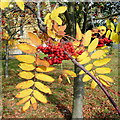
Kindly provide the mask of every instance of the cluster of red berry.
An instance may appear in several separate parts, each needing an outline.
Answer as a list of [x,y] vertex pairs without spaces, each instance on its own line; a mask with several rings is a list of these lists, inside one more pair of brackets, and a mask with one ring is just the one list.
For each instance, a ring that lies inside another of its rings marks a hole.
[[65,54],[64,51],[68,52],[71,56],[75,54],[75,50],[71,42],[67,42],[63,43],[59,43],[56,45],[54,45],[50,44],[45,47],[41,46],[40,46],[36,49],[39,50],[43,52],[43,53],[48,55],[49,56],[43,58],[48,61],[50,64],[50,65],[57,64],[61,64],[62,62],[62,60],[70,60],[70,57],[69,59],[68,55]]
[[99,39],[99,42],[97,47],[102,47],[106,44],[107,45],[111,43],[113,41],[107,38],[102,38],[104,39]]

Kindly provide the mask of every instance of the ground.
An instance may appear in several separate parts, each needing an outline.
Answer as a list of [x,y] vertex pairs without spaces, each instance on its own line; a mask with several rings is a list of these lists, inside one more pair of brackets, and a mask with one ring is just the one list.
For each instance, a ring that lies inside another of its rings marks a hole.
[[[55,82],[51,83],[47,83],[47,84],[51,89],[53,94],[47,96],[49,102],[46,104],[39,103],[38,108],[35,112],[32,107],[24,113],[21,111],[22,105],[18,106],[16,106],[16,102],[20,100],[16,98],[15,97],[19,90],[18,90],[14,87],[19,83],[23,81],[23,79],[19,78],[18,75],[19,71],[22,71],[17,67],[18,63],[20,62],[14,59],[10,59],[9,62],[9,78],[5,79],[3,74],[2,77],[2,89],[3,97],[2,101],[3,105],[3,110],[2,117],[5,118],[64,118],[68,120],[71,118],[72,109],[73,91],[73,78],[71,79],[71,83],[69,84],[66,79],[61,83],[58,82],[58,77],[61,71],[61,69],[69,69],[73,70],[73,64],[69,61],[64,61],[62,66],[60,65],[55,65],[58,69],[48,74],[55,78]],[[84,99],[83,114],[85,119],[92,118],[102,118],[107,120],[115,118],[118,119],[119,117],[116,111],[100,88],[98,86],[96,89],[92,90],[90,88],[90,82],[84,84]],[[116,102],[118,105],[118,96],[120,96],[120,94],[118,94],[118,68],[118,52],[120,52],[116,49],[112,50],[112,55],[109,56],[113,58],[112,59],[111,62],[106,66],[109,66],[113,70],[111,74],[108,76],[111,76],[115,81],[115,82],[109,91],[113,98]],[[3,64],[3,73],[4,75],[4,61],[0,60]],[[113,91],[114,92],[116,93],[114,95]]]

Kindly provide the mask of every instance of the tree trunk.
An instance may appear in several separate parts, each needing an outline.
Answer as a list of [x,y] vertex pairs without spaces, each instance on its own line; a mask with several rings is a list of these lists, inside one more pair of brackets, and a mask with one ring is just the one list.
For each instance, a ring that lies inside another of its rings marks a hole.
[[[82,75],[78,75],[75,79],[74,77],[74,91],[73,106],[72,119],[74,120],[74,118],[83,118],[83,111],[82,113],[83,105],[83,98],[84,88],[82,80],[83,75],[82,77]],[[75,64],[75,71],[76,75],[78,72],[79,74],[80,68],[78,68]]]
[[[74,90],[73,97],[73,106],[72,115],[72,119],[74,120],[74,118],[83,118],[82,107],[83,109],[83,87],[82,76],[77,76],[74,80],[74,87],[72,88],[74,88],[73,92]],[[66,18],[67,16],[68,26],[68,31],[67,31],[71,36],[75,38],[76,34],[76,19],[74,14],[75,12],[75,3],[73,2],[69,2],[68,5],[68,12]],[[78,74],[80,70],[80,68],[78,68],[75,64],[74,69],[76,74]]]
[[5,78],[8,78],[8,64],[9,56],[9,52],[8,41],[6,41],[6,45],[5,58]]

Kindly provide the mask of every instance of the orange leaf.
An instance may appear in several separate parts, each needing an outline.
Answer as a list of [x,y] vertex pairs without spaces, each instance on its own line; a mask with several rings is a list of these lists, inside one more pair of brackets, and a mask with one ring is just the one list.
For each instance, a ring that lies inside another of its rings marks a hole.
[[37,46],[41,45],[41,41],[39,37],[34,34],[30,32],[28,32],[28,35],[33,44]]
[[50,65],[48,61],[40,59],[41,58],[37,58],[35,62],[37,65],[42,65],[46,67],[50,67],[48,66]]
[[25,43],[20,43],[22,44],[18,44],[17,47],[22,51],[26,53],[33,54],[37,52],[36,49],[37,48],[33,46]]

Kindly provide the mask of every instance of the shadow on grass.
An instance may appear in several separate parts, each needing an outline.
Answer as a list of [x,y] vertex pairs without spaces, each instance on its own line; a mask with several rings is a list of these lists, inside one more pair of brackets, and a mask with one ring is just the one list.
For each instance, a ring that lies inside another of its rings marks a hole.
[[51,103],[55,105],[64,117],[66,120],[70,120],[72,116],[72,113],[70,111],[65,105],[61,104],[61,101],[58,99],[57,98],[58,96],[53,94],[51,95],[47,95],[49,96],[48,99],[50,102]]

